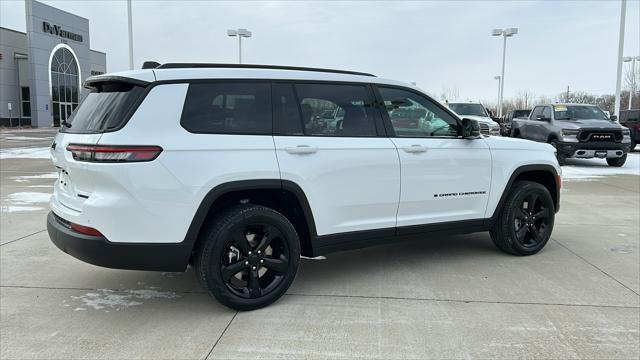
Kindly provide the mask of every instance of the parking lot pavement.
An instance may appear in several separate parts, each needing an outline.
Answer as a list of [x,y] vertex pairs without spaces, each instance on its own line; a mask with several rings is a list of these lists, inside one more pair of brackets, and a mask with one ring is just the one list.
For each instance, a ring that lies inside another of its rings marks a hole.
[[[638,358],[640,354],[640,169],[607,170],[597,162],[573,163],[566,169],[567,177],[552,239],[544,250],[533,257],[512,257],[496,251],[487,233],[441,237],[327,255],[325,260],[302,260],[298,276],[287,294],[279,302],[258,311],[237,313],[218,304],[202,291],[191,270],[184,273],[141,272],[105,269],[86,264],[59,251],[49,240],[45,230],[46,202],[56,170],[44,157],[53,132],[44,131],[0,133],[0,358],[313,358],[363,357],[368,358],[503,358],[526,357],[549,358]],[[630,154],[630,164],[637,164],[639,153]]]

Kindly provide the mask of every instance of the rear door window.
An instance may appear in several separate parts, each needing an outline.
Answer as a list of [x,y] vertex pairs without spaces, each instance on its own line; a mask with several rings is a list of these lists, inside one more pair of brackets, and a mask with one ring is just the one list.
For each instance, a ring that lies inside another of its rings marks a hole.
[[269,83],[239,82],[216,82],[214,83],[196,83],[190,85],[185,102],[181,121],[181,125],[187,130],[194,133],[272,135],[271,89]]
[[145,87],[120,82],[98,83],[95,87],[71,115],[67,121],[70,127],[63,126],[61,131],[66,132],[92,133],[101,132],[117,129],[127,120],[129,115],[135,110],[134,108],[144,93]]

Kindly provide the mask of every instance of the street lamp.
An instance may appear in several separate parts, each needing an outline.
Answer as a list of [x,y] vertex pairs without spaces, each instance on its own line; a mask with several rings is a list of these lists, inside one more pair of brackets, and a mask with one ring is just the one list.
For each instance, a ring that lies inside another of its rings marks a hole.
[[516,35],[518,32],[518,28],[508,28],[504,29],[492,29],[492,36],[503,36],[503,47],[502,68],[500,86],[499,96],[498,113],[499,118],[502,114],[502,104],[503,100],[504,80],[505,64],[506,54],[506,42],[507,38]]
[[249,38],[252,36],[252,33],[246,29],[239,29],[235,30],[229,29],[231,30],[227,30],[227,35],[231,37],[238,37],[238,41],[239,49],[238,47],[239,55],[239,64],[243,63],[242,62],[242,37]]
[[[501,86],[501,76],[497,75],[495,77],[494,75],[494,80],[498,80],[498,104],[500,104],[500,100]],[[497,116],[500,117],[499,113]],[[499,108],[499,105],[498,106]]]
[[631,62],[631,74],[632,84],[631,88],[629,92],[629,99],[628,110],[631,110],[632,106],[632,100],[633,94],[635,90],[635,62],[636,60],[640,62],[640,56],[635,56],[637,57],[623,57],[622,60],[624,62]]

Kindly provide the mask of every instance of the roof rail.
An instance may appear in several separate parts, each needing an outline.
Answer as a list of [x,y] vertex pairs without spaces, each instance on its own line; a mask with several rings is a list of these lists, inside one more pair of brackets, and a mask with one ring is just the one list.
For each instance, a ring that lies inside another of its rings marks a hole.
[[375,77],[375,75],[368,73],[344,70],[328,69],[321,68],[301,67],[290,66],[272,65],[244,64],[232,64],[210,63],[166,63],[156,67],[156,69],[166,69],[189,68],[240,68],[267,69],[286,70],[305,71],[320,72],[335,73],[355,75]]

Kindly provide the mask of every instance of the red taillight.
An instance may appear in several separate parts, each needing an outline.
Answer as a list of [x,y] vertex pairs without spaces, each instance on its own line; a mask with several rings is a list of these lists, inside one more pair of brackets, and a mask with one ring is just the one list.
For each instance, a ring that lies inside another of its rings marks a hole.
[[96,162],[141,162],[154,160],[162,152],[162,148],[158,146],[131,146],[109,145],[93,145],[69,144],[66,149],[71,152],[75,161]]
[[103,235],[97,230],[93,228],[73,223],[69,223],[71,229],[74,231],[82,234],[94,236],[98,236],[102,237]]

